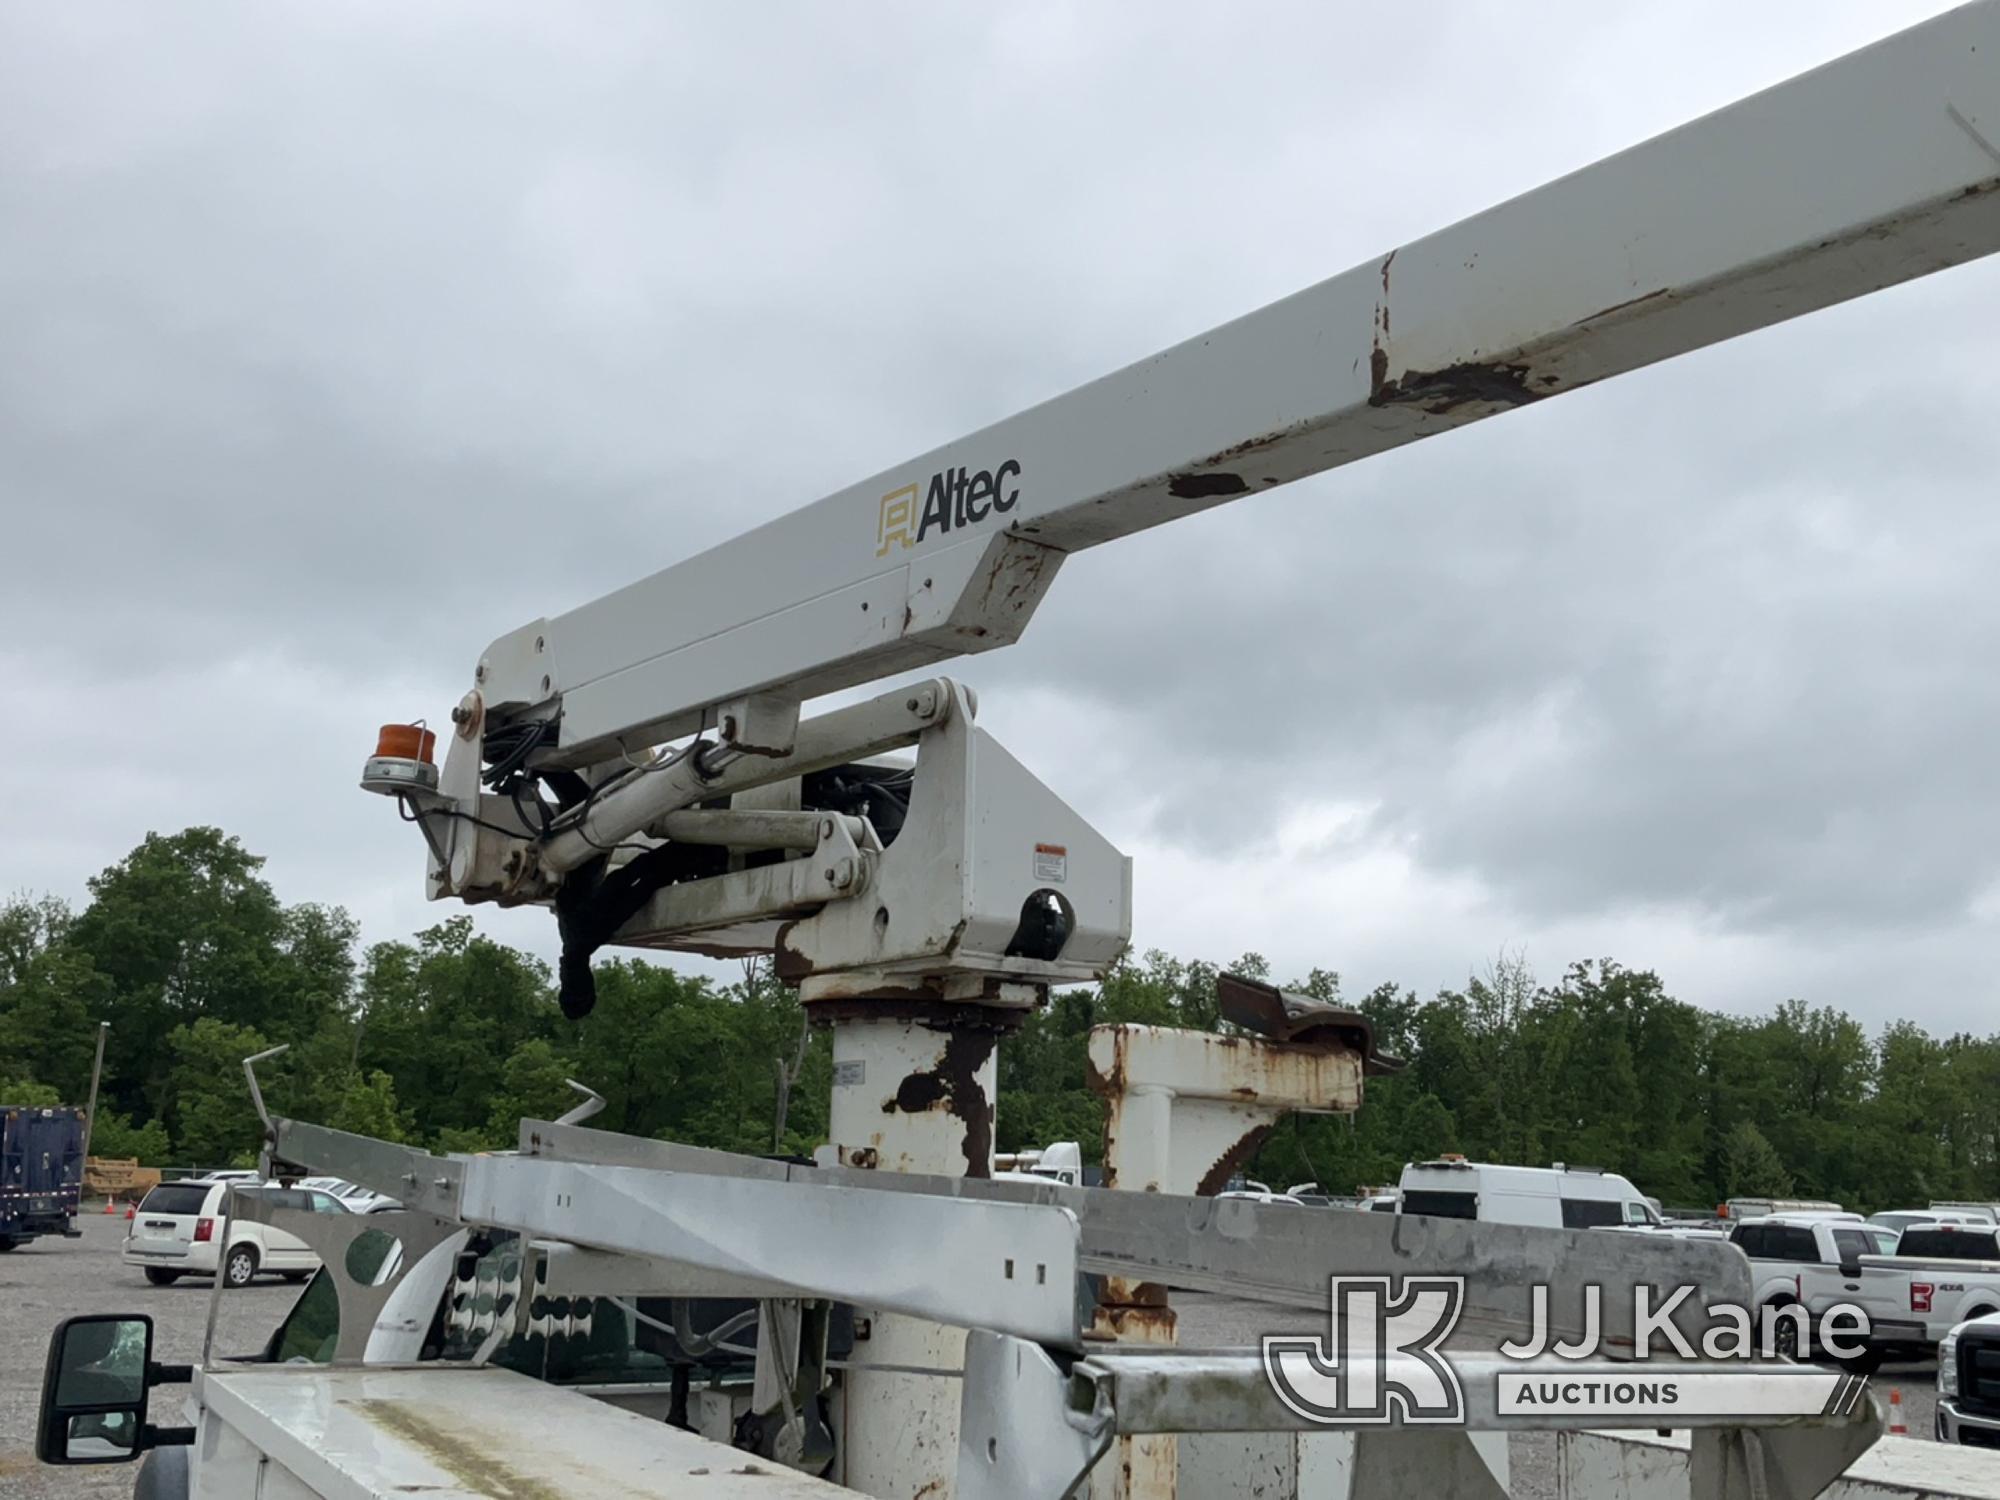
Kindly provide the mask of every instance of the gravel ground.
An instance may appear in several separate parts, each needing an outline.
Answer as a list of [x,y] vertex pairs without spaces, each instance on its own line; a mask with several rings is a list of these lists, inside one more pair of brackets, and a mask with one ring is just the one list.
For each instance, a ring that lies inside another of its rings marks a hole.
[[[83,1312],[145,1312],[155,1319],[155,1357],[165,1363],[199,1360],[210,1301],[208,1282],[186,1281],[161,1289],[117,1259],[126,1228],[122,1217],[86,1213],[81,1241],[43,1240],[0,1257],[0,1494],[11,1500],[75,1500],[129,1496],[133,1470],[125,1466],[67,1469],[42,1468],[32,1457],[32,1431],[48,1337],[60,1318]],[[1206,1294],[1176,1294],[1181,1343],[1191,1346],[1253,1345],[1264,1333],[1324,1330],[1324,1315]],[[268,1277],[254,1287],[225,1295],[217,1329],[220,1348],[237,1351],[259,1345],[292,1304],[298,1289]],[[1874,1379],[1876,1394],[1885,1402],[1890,1388],[1899,1389],[1910,1436],[1929,1439],[1932,1433],[1934,1364],[1927,1362],[1887,1366]],[[1513,1500],[1556,1500],[1553,1438],[1529,1434],[1511,1439]],[[171,1387],[155,1392],[155,1420],[173,1420],[178,1393]]]
[[[42,1239],[0,1257],[0,1494],[11,1500],[75,1500],[130,1496],[135,1466],[56,1468],[41,1466],[33,1459],[33,1427],[49,1335],[61,1318],[85,1312],[149,1313],[155,1321],[155,1359],[167,1363],[197,1362],[200,1357],[210,1301],[209,1282],[189,1280],[167,1287],[152,1287],[137,1268],[124,1266],[118,1258],[127,1227],[122,1216],[85,1212],[82,1240]],[[252,1287],[225,1295],[218,1323],[218,1347],[235,1352],[261,1344],[296,1299],[299,1289],[273,1278],[260,1278]],[[182,1387],[159,1387],[152,1395],[151,1421],[176,1423]]]
[[[1324,1333],[1327,1315],[1235,1299],[1188,1292],[1174,1293],[1180,1341],[1190,1347],[1252,1346],[1266,1333],[1293,1332]],[[1871,1382],[1877,1399],[1886,1404],[1892,1389],[1901,1392],[1901,1407],[1911,1438],[1932,1439],[1935,1408],[1935,1361],[1886,1364]],[[1554,1436],[1546,1434],[1521,1434],[1508,1441],[1512,1500],[1557,1500]]]

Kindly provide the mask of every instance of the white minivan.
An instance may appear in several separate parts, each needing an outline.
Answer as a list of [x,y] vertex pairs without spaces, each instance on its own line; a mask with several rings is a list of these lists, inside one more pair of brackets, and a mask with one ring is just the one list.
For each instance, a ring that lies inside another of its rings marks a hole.
[[350,1212],[336,1197],[324,1191],[205,1180],[166,1182],[152,1188],[134,1212],[121,1255],[124,1263],[142,1268],[148,1280],[157,1285],[168,1285],[185,1275],[214,1276],[221,1266],[228,1287],[246,1287],[259,1273],[275,1273],[294,1281],[305,1281],[320,1265],[319,1257],[295,1236],[256,1222],[230,1221],[226,1256],[222,1242],[227,1194],[233,1185],[239,1192],[269,1195],[282,1207],[325,1213]]
[[1647,1199],[1626,1177],[1596,1169],[1559,1164],[1546,1168],[1477,1163],[1449,1153],[1435,1160],[1405,1165],[1398,1189],[1398,1212],[1541,1227],[1591,1228],[1619,1225],[1658,1226],[1661,1218]]

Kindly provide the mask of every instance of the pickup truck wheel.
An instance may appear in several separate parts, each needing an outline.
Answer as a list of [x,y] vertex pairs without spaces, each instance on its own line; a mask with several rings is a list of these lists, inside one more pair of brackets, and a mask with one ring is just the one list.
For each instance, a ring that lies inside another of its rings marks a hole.
[[1797,1361],[1798,1356],[1796,1320],[1790,1317],[1776,1317],[1777,1311],[1793,1304],[1788,1300],[1765,1304],[1765,1315],[1774,1317],[1775,1325],[1772,1331],[1772,1346],[1776,1355],[1785,1360]]
[[224,1273],[226,1284],[232,1288],[247,1287],[252,1281],[258,1269],[258,1257],[254,1248],[248,1244],[237,1246],[230,1251],[225,1264]]
[[13,1251],[20,1242],[12,1238],[6,1237],[0,1237],[0,1253]]
[[154,1285],[159,1286],[171,1285],[178,1281],[181,1273],[161,1267],[144,1267],[144,1274],[147,1280]]

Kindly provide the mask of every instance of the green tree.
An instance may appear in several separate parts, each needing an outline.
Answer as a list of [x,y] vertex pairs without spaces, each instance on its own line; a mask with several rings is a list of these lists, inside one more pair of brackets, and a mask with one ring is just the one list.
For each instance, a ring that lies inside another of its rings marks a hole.
[[144,1165],[158,1166],[172,1163],[172,1148],[167,1131],[160,1122],[150,1120],[136,1127],[126,1115],[100,1111],[100,1116],[91,1128],[90,1149],[92,1155],[114,1159],[135,1159]]
[[70,937],[74,920],[66,904],[52,896],[34,900],[23,895],[0,905],[0,1076],[27,1075],[53,1087],[60,1097],[80,1103],[86,1099],[96,1036],[95,1021],[109,1005],[110,987]]
[[165,1043],[171,1062],[167,1080],[175,1107],[170,1123],[178,1153],[186,1165],[224,1165],[258,1148],[261,1128],[242,1073],[241,1060],[268,1047],[266,1039],[254,1029],[204,1016],[170,1032]]
[[356,1069],[346,1074],[324,1118],[324,1123],[333,1128],[398,1144],[410,1139],[410,1121],[397,1105],[393,1080],[386,1072],[376,1069],[363,1073]]
[[36,1108],[58,1104],[62,1101],[60,1092],[50,1086],[24,1078],[0,1079],[0,1104]]
[[1776,1150],[1755,1125],[1744,1121],[1733,1129],[1725,1145],[1723,1189],[1726,1196],[1785,1196],[1793,1192],[1793,1182]]

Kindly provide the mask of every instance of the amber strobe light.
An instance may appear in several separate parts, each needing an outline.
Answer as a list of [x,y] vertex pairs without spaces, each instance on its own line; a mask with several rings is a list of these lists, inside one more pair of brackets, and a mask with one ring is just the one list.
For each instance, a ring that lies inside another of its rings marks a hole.
[[381,726],[374,754],[365,763],[360,785],[365,789],[392,796],[435,791],[439,774],[434,761],[436,735],[419,721],[414,723],[394,723]]

